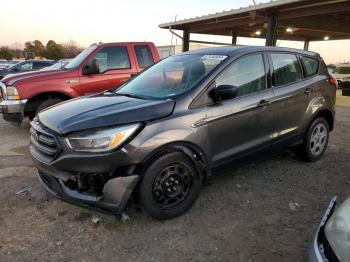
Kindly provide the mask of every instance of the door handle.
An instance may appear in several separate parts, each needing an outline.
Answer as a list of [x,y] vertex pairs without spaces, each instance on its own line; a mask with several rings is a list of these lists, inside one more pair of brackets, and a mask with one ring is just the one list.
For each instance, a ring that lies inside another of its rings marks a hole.
[[258,104],[258,107],[265,107],[270,105],[271,103],[271,101],[270,100],[266,100],[265,99],[261,100]]
[[309,88],[306,88],[304,92],[304,94],[305,94],[309,95],[313,90]]

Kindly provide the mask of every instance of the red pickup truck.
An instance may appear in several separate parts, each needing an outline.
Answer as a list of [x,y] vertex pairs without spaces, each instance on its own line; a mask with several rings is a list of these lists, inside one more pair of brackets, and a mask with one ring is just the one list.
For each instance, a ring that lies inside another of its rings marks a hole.
[[24,117],[32,118],[39,112],[45,108],[69,99],[100,92],[117,87],[126,81],[131,77],[159,60],[159,55],[154,44],[149,42],[129,42],[123,43],[94,44],[87,48],[60,70],[30,72],[13,75],[9,75],[3,78],[0,83],[0,108],[3,114],[5,120],[13,123],[20,124]]

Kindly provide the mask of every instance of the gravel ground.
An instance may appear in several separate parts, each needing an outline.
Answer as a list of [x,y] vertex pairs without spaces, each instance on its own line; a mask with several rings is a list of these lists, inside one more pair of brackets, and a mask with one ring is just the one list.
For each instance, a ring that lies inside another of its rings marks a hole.
[[[27,151],[28,137],[28,124],[17,129],[0,120],[0,261],[168,261],[307,261],[307,249],[319,222],[321,214],[332,196],[336,194],[343,200],[350,191],[350,108],[337,106],[337,120],[335,129],[332,133],[328,149],[324,157],[316,163],[303,163],[289,152],[242,167],[226,166],[217,171],[203,190],[199,199],[190,211],[181,217],[167,221],[156,221],[132,207],[129,212],[131,220],[124,223],[118,218],[73,206],[60,201],[48,194],[38,182]],[[16,192],[24,189],[30,190],[17,195]],[[98,224],[93,223],[93,219],[100,219]]]

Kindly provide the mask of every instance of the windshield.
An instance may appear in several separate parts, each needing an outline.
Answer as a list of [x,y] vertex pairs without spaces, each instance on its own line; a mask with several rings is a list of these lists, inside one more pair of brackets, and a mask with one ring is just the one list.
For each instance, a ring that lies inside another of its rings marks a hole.
[[333,73],[336,74],[350,74],[350,67],[338,67],[334,69]]
[[196,55],[186,55],[174,56],[167,58],[156,64],[144,72],[139,76],[129,81],[116,91],[116,93],[162,99],[180,95],[192,89],[226,58],[228,56],[216,55]]
[[68,69],[72,69],[78,67],[86,58],[91,53],[97,48],[97,45],[92,45],[83,51],[77,56],[68,63],[64,68]]

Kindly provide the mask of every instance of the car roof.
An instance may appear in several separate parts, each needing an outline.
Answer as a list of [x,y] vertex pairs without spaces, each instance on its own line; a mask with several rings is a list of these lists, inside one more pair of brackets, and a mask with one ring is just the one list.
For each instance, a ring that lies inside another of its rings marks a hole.
[[33,59],[29,59],[27,60],[23,60],[19,62],[39,62],[50,63],[54,63],[57,61],[51,60],[41,60]]
[[262,52],[269,52],[273,51],[288,52],[297,53],[309,56],[319,56],[319,54],[314,52],[291,48],[278,47],[262,46],[226,46],[222,47],[219,47],[200,49],[186,52],[185,54],[214,55],[223,55],[232,56],[237,54],[238,53]]

